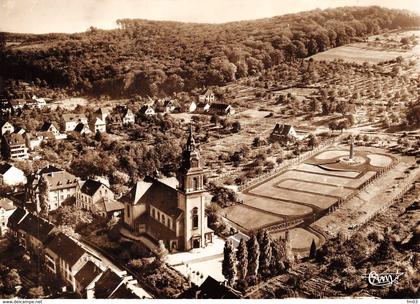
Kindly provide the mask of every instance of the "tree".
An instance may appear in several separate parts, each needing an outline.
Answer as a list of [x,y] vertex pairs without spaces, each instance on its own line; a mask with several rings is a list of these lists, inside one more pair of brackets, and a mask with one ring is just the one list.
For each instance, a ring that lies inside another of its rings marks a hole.
[[272,256],[270,264],[271,272],[276,275],[281,273],[285,268],[283,261],[285,261],[286,257],[285,243],[284,240],[272,240],[271,244],[272,248]]
[[155,251],[156,258],[156,262],[159,267],[163,265],[165,262],[166,258],[168,254],[168,251],[165,246],[162,240],[159,240],[158,245]]
[[250,238],[247,243],[248,255],[248,275],[251,276],[256,277],[258,273],[259,267],[260,247],[257,238],[258,237],[254,234]]
[[40,209],[39,214],[42,217],[47,218],[49,210],[49,197],[50,187],[48,182],[44,176],[42,175],[39,180],[38,189],[39,187],[39,205]]
[[260,247],[259,268],[259,273],[264,276],[266,276],[270,273],[270,269],[272,257],[272,252],[271,239],[269,234],[267,230],[262,231],[262,235],[259,245],[260,243]]
[[308,141],[309,146],[311,146],[312,151],[316,145],[317,146],[319,141],[318,140],[317,136],[315,134],[311,133],[309,136],[309,143]]
[[232,129],[234,130],[231,130],[235,133],[238,133],[241,129],[241,125],[239,121],[234,121],[232,125]]
[[6,276],[5,281],[7,287],[12,288],[16,288],[16,286],[18,286],[22,284],[20,276],[17,270],[12,268]]
[[222,273],[226,279],[229,286],[233,286],[233,285],[235,281],[237,271],[236,266],[236,262],[237,262],[236,258],[235,251],[233,244],[233,243],[229,240],[225,242],[224,251],[224,258],[222,264]]
[[310,247],[310,251],[309,258],[313,259],[316,258],[317,252],[316,244],[315,243],[314,239],[313,239]]
[[238,279],[244,282],[247,276],[248,270],[248,252],[245,240],[243,239],[242,238],[239,244],[237,252],[238,270]]

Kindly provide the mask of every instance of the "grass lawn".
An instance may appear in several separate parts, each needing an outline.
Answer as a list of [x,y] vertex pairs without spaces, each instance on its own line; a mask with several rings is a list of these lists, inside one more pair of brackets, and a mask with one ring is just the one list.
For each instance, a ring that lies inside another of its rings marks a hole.
[[330,185],[315,184],[310,182],[295,180],[285,180],[276,185],[279,187],[292,189],[302,191],[307,191],[316,193],[320,194],[331,195],[338,197],[347,195],[353,192],[349,189],[346,189],[338,186]]
[[[317,236],[310,232],[302,228],[295,228],[290,230],[289,231],[290,243],[292,248],[295,249],[309,249],[313,239],[314,239],[316,244],[319,245],[320,241],[320,240]],[[284,232],[279,232],[272,235],[276,238],[280,237],[280,236],[284,238]]]
[[[307,171],[305,172],[314,173],[319,173],[334,176],[343,177],[347,177],[352,178],[357,177],[360,173],[361,172],[353,171],[346,171],[338,169],[331,169],[335,171],[333,171],[324,169],[315,165],[314,165],[303,163],[296,167],[296,170]],[[323,166],[327,168],[327,165]]]
[[260,209],[281,215],[290,216],[297,216],[295,215],[303,216],[308,214],[312,212],[312,209],[309,207],[292,203],[286,202],[279,200],[262,197],[254,196],[249,195],[240,193],[239,198],[243,200],[244,204],[259,208]]
[[248,230],[256,229],[264,225],[277,222],[283,219],[282,217],[269,214],[262,211],[253,210],[241,205],[237,205],[225,209],[224,212],[226,218],[240,226]]
[[390,157],[384,155],[376,154],[368,154],[367,156],[370,160],[370,164],[374,166],[383,167],[385,167],[391,164],[392,160]]

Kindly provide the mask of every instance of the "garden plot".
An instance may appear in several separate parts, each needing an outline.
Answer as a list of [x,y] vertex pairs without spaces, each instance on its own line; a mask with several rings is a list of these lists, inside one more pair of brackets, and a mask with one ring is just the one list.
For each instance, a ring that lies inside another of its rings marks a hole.
[[[292,249],[296,249],[300,250],[305,249],[309,249],[313,239],[318,247],[320,245],[320,239],[314,234],[302,228],[295,228],[290,230],[289,229],[289,234],[290,244],[292,248]],[[272,234],[274,238],[280,238],[278,237],[284,238],[286,233],[282,232]]]
[[[299,191],[277,188],[272,185],[264,184],[251,190],[250,192],[257,195],[261,195],[274,198],[291,202],[301,203],[305,204],[314,205],[321,208],[327,208],[334,203],[338,199],[335,197],[327,197],[323,195],[319,194],[312,194]],[[274,186],[278,183],[276,182]]]
[[384,155],[376,154],[368,154],[367,156],[370,160],[370,165],[375,166],[381,167],[385,167],[391,164],[392,163],[392,159],[389,157]]
[[272,198],[272,199],[264,197],[258,196],[254,196],[241,193],[239,195],[239,199],[243,201],[245,205],[247,205],[258,208],[262,210],[278,214],[282,216],[302,216],[310,214],[312,212],[312,208],[305,206],[287,202],[279,200]]
[[349,152],[347,151],[340,151],[334,150],[332,151],[326,151],[321,153],[315,156],[317,157],[314,158],[321,160],[327,160],[332,159],[343,156],[348,155],[349,155]]
[[315,173],[326,174],[332,176],[342,177],[353,178],[357,177],[360,173],[361,172],[353,171],[346,171],[337,169],[327,170],[324,169],[315,165],[313,165],[304,163],[297,166],[295,170],[304,171],[310,173]]
[[337,186],[331,185],[315,184],[310,182],[295,180],[285,180],[276,185],[277,187],[293,189],[293,190],[302,191],[312,192],[323,195],[328,195],[337,197],[349,195],[352,191],[352,190]]
[[255,210],[242,205],[235,205],[224,210],[226,218],[231,221],[240,226],[248,230],[258,229],[259,228],[266,225],[281,221],[284,218],[262,211]]

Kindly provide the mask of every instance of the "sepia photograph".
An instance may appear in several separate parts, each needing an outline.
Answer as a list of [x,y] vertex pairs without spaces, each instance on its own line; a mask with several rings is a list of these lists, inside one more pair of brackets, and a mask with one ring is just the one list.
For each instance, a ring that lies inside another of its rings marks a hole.
[[302,303],[330,300],[349,303],[395,300],[407,304],[419,304],[420,290],[420,0],[0,0],[0,304],[34,304],[82,301],[90,304],[107,300],[160,302],[217,300],[224,302],[243,300],[262,303],[272,299]]

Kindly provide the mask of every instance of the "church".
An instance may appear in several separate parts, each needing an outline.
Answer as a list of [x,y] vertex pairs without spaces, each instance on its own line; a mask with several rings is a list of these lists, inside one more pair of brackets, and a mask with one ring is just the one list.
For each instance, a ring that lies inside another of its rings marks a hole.
[[124,204],[124,223],[130,227],[135,233],[147,235],[156,241],[162,240],[169,251],[188,251],[192,249],[206,247],[213,239],[213,232],[207,225],[207,217],[205,213],[204,169],[201,167],[200,156],[190,127],[189,137],[183,152],[180,166],[176,178],[158,179],[139,181],[121,200]]

